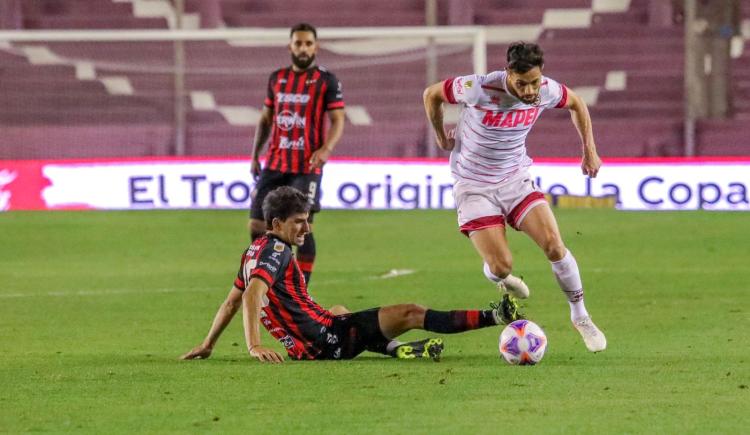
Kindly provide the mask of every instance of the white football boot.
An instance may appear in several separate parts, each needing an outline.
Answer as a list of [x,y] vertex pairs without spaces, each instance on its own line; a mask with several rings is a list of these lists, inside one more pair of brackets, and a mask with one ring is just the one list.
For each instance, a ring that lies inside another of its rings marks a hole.
[[530,290],[523,280],[510,274],[501,280],[497,285],[498,289],[501,294],[506,293],[516,298],[520,299],[524,299],[528,298],[530,294]]
[[598,327],[593,322],[589,316],[586,316],[573,321],[574,327],[578,330],[581,335],[588,350],[592,352],[597,352],[605,350],[607,345],[606,337]]

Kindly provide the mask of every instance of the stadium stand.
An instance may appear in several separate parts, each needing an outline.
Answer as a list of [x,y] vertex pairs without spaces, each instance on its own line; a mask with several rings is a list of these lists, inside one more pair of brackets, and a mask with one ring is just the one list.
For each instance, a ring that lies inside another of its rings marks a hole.
[[[683,30],[678,17],[668,17],[666,25],[654,25],[647,0],[613,2],[627,8],[596,8],[591,0],[476,0],[457,4],[449,0],[439,0],[439,24],[456,24],[448,11],[460,7],[469,23],[488,26],[488,67],[503,66],[507,43],[513,39],[537,40],[546,51],[547,74],[575,89],[590,105],[597,141],[602,155],[624,157],[681,155],[683,142],[684,60]],[[0,120],[5,134],[0,139],[0,158],[48,158],[165,155],[174,153],[173,105],[175,100],[172,43],[78,43],[9,43],[0,47]],[[428,131],[421,104],[421,92],[425,85],[425,48],[419,44],[398,50],[382,49],[383,41],[328,41],[319,55],[320,63],[335,72],[343,82],[350,120],[337,155],[411,157],[428,155]],[[289,62],[284,47],[265,47],[223,42],[186,43],[187,154],[198,155],[247,155],[268,73]],[[303,18],[319,26],[416,26],[424,24],[424,1],[385,0],[377,3],[321,0],[266,2],[239,0],[187,1],[188,27],[206,27],[206,23],[236,27],[287,27]],[[21,26],[27,29],[165,29],[175,26],[174,11],[168,2],[149,0],[28,0],[1,11],[5,27]],[[699,154],[750,155],[743,140],[750,132],[750,54],[742,49],[733,61],[733,108],[731,120],[698,123]],[[547,111],[528,139],[530,154],[544,157],[577,156],[579,141],[566,111]],[[472,71],[470,46],[441,45],[437,47],[439,79]],[[750,6],[744,1],[742,14],[748,24]],[[744,26],[745,41],[750,35],[749,25]]]

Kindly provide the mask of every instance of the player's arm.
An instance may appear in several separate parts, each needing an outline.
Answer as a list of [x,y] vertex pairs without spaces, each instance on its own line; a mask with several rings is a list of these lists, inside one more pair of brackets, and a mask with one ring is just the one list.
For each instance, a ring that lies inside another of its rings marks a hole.
[[602,163],[597,153],[593,134],[592,121],[586,104],[580,97],[571,90],[567,88],[567,102],[564,107],[570,111],[572,121],[578,132],[582,142],[582,154],[583,154],[581,166],[583,174],[595,178]]
[[443,102],[448,102],[444,93],[444,82],[438,82],[426,88],[423,94],[423,101],[427,117],[436,135],[436,142],[439,147],[444,150],[449,151],[453,149],[455,145],[455,140],[446,133],[443,121],[444,117],[443,112]]
[[255,178],[259,177],[261,170],[260,159],[260,155],[271,133],[273,121],[273,108],[264,105],[256,129],[253,144],[251,170],[251,172]]
[[320,149],[316,150],[311,156],[310,163],[312,168],[320,168],[327,162],[329,158],[343,134],[345,119],[345,111],[342,107],[341,109],[328,110],[328,115],[331,122],[331,126],[327,134],[325,142]]
[[219,308],[215,316],[207,336],[201,344],[197,346],[187,353],[181,356],[182,360],[205,359],[210,356],[215,345],[225,328],[229,324],[241,305],[242,297],[242,292],[235,286],[233,286],[226,298]]
[[247,347],[249,354],[262,362],[266,362],[279,363],[283,362],[283,357],[278,353],[270,348],[266,348],[261,345],[260,332],[260,322],[261,302],[263,297],[267,292],[269,288],[266,282],[258,278],[252,278],[242,296],[243,316],[243,325]]

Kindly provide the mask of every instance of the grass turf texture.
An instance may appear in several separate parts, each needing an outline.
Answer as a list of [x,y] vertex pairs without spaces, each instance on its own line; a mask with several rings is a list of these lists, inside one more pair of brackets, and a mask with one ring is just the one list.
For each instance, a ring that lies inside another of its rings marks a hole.
[[[0,431],[175,432],[314,433],[742,433],[750,424],[750,308],[748,304],[750,220],[745,213],[631,213],[602,210],[558,210],[557,214],[565,240],[580,264],[590,312],[608,337],[608,351],[590,355],[569,322],[567,305],[541,252],[523,234],[509,233],[517,273],[523,276],[533,290],[525,312],[545,329],[550,343],[544,360],[536,367],[513,367],[500,361],[497,350],[498,327],[447,337],[443,362],[394,360],[370,353],[348,362],[286,362],[278,367],[251,361],[244,350],[239,314],[228,329],[208,361],[179,362],[176,357],[202,340],[235,275],[245,243],[245,212],[101,212],[7,213],[0,216]],[[453,211],[365,212],[325,211],[315,218],[319,256],[310,291],[322,305],[343,304],[354,310],[402,302],[418,302],[437,309],[482,308],[497,295],[481,274],[481,262],[468,241],[456,231]],[[414,274],[387,279],[375,278],[393,269],[414,269]],[[419,330],[404,337],[412,340],[427,335]],[[263,331],[264,344],[273,343]]]

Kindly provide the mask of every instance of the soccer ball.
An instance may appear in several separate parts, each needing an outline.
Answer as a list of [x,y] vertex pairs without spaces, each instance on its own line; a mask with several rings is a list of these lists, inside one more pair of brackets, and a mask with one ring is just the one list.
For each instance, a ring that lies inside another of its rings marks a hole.
[[513,365],[533,365],[541,361],[546,349],[547,343],[546,335],[540,327],[534,322],[527,320],[516,320],[505,327],[500,336],[499,341],[499,351],[504,360]]

